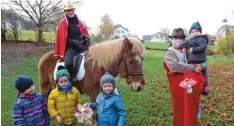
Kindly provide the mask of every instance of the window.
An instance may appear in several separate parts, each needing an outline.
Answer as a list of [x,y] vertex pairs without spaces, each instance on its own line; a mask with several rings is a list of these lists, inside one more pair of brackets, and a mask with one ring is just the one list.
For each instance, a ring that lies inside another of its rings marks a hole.
[[124,30],[121,30],[121,33],[124,33]]

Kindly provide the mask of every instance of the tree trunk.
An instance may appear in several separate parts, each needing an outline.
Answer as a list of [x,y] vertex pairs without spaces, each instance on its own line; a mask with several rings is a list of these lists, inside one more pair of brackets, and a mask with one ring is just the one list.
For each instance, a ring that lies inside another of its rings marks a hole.
[[43,27],[41,25],[38,29],[38,44],[41,45],[43,44]]
[[13,33],[16,44],[18,41],[18,30],[17,29],[13,29]]
[[2,28],[1,29],[1,42],[6,42],[6,29]]

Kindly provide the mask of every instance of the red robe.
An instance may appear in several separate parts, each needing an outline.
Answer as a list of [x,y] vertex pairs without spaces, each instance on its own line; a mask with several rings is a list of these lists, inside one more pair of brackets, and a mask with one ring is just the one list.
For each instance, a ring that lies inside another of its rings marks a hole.
[[[181,73],[177,73],[171,72],[170,71],[164,62],[163,64],[164,68],[167,72],[167,77],[169,82],[171,95],[172,102],[173,120],[173,126],[198,126],[197,112],[198,112],[200,97],[200,95],[202,91],[205,80],[203,76],[194,72],[187,73],[185,74]],[[185,89],[179,86],[180,82],[184,80],[184,76],[188,77],[197,81],[197,84],[193,86],[192,85],[193,93],[189,95]]]
[[[54,56],[58,58],[58,60],[63,60],[64,58],[65,53],[66,43],[68,32],[68,22],[66,18],[66,17],[62,19],[61,19],[57,30],[56,37],[55,49]],[[81,21],[78,20],[78,24],[77,24],[80,30],[81,35],[86,35],[84,36],[89,37],[89,34],[87,30],[84,26]]]

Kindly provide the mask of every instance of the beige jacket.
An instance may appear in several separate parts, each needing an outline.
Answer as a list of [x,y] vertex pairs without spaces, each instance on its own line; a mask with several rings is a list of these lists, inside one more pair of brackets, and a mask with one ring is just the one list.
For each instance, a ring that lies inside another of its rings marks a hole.
[[175,49],[174,49],[171,47],[170,49],[169,47],[165,53],[164,57],[164,61],[170,71],[173,72],[184,73],[185,70],[192,71],[194,71],[196,67],[196,65],[191,64],[187,64],[187,65],[184,63],[179,61],[178,57],[176,55]]

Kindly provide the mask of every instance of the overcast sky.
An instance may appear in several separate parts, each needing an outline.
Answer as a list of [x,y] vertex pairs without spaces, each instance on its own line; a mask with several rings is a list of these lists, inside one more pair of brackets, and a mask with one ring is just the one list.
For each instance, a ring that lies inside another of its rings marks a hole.
[[[222,20],[226,17],[229,24],[234,25],[234,14],[231,12],[234,11],[234,0],[82,0],[84,3],[76,8],[76,12],[81,20],[83,20],[88,26],[92,28],[92,31],[95,31],[100,23],[101,23],[100,18],[102,16],[106,13],[111,16],[112,21],[116,24],[120,24],[124,27],[129,29],[130,34],[147,35],[153,34],[158,31],[162,28],[168,27],[171,32],[174,28],[179,27],[189,29],[193,22],[199,21],[203,29],[203,33],[214,34],[216,33],[219,27],[223,25]],[[10,1],[8,0],[1,0],[4,1]],[[62,0],[65,2],[66,0]]]
[[158,31],[162,28],[168,27],[172,31],[176,27],[180,27],[184,28],[189,29],[192,23],[198,20],[202,26],[204,33],[215,34],[219,27],[223,25],[222,21],[226,16],[228,23],[234,25],[234,14],[230,11],[233,11],[234,7],[234,0],[83,0],[83,5],[77,8],[76,11],[80,18],[90,27],[94,30],[100,23],[100,17],[106,13],[111,16],[112,21],[116,24],[120,24],[125,27],[129,29],[130,34],[136,34],[141,35],[152,34]]

